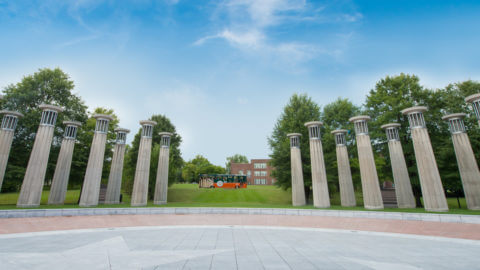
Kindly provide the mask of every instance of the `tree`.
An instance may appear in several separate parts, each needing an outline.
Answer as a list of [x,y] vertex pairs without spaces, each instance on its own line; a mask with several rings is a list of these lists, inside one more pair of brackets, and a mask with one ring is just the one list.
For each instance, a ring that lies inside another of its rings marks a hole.
[[[114,130],[118,127],[119,119],[112,109],[98,107],[89,113],[90,118],[86,122],[77,132],[77,139],[83,143],[77,144],[74,149],[74,157],[78,156],[83,158],[82,159],[76,158],[72,161],[72,170],[77,167],[78,169],[75,174],[71,173],[70,179],[74,180],[69,182],[70,186],[74,186],[81,185],[83,182],[89,155],[96,125],[96,120],[92,115],[99,114],[105,114],[113,117],[113,120],[109,122],[105,152],[102,173],[102,183],[107,185],[110,170],[112,155],[113,157],[113,148],[115,144],[116,135]],[[80,170],[81,168],[85,168],[84,170]]]
[[284,108],[282,113],[276,123],[272,134],[268,139],[269,144],[272,151],[271,158],[271,165],[274,169],[271,175],[277,180],[275,184],[283,189],[287,189],[291,187],[291,175],[290,146],[289,141],[286,135],[289,133],[301,133],[300,144],[303,169],[305,190],[307,200],[310,196],[311,190],[311,174],[310,155],[308,130],[304,125],[306,122],[320,120],[320,108],[311,98],[304,94],[300,95],[294,94],[290,99],[288,104]]
[[321,117],[323,122],[322,135],[322,143],[328,183],[329,185],[329,192],[332,193],[339,190],[338,173],[338,169],[336,153],[336,144],[334,136],[331,131],[338,129],[344,129],[348,130],[347,139],[347,146],[349,155],[352,174],[352,178],[355,188],[360,189],[361,183],[357,157],[357,151],[353,142],[349,137],[355,136],[350,132],[353,128],[353,124],[349,122],[349,118],[359,114],[360,108],[347,99],[338,98],[337,100],[324,106]]
[[225,170],[226,168],[227,173],[231,173],[231,163],[249,163],[249,161],[247,157],[243,155],[239,154],[236,154],[232,156],[226,158],[227,160]]
[[186,163],[182,170],[182,176],[185,181],[190,182],[195,182],[198,178],[200,174],[223,174],[227,172],[223,167],[211,164],[206,158],[198,154],[195,158],[187,162]]
[[[86,107],[81,98],[72,92],[74,88],[74,84],[70,77],[59,68],[51,69],[46,68],[40,70],[32,75],[25,76],[21,81],[16,84],[12,84],[3,89],[4,95],[2,102],[2,109],[18,111],[24,114],[24,117],[20,119],[17,127],[12,145],[11,153],[16,153],[10,155],[2,191],[14,191],[18,190],[23,179],[39,123],[42,111],[37,107],[43,103],[55,105],[63,107],[65,111],[58,114],[52,147],[47,168],[46,179],[52,179],[63,133],[63,120],[72,120],[84,123],[87,119]],[[72,174],[71,181],[76,182],[83,181],[83,176],[86,166],[85,164],[81,165],[77,162],[88,159],[88,154],[78,152],[73,158],[73,162],[81,166],[76,166],[72,167]],[[79,144],[85,144],[86,142],[79,138]]]
[[[182,140],[180,135],[176,133],[176,128],[165,115],[153,115],[148,119],[158,123],[153,127],[152,144],[152,151],[150,164],[149,183],[149,198],[153,199],[156,180],[161,136],[157,133],[162,132],[169,132],[173,133],[170,143],[169,162],[169,168],[168,181],[169,185],[173,184],[175,181],[180,180],[178,177],[184,162],[181,156],[180,145]],[[141,127],[135,135],[135,136],[131,146],[126,154],[125,161],[124,176],[125,182],[124,189],[128,194],[132,193],[135,173],[141,134]]]

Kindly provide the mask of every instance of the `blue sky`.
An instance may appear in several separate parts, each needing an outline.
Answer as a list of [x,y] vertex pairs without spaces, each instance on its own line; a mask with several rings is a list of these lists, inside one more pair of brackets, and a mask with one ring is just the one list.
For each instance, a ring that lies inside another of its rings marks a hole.
[[139,127],[138,121],[146,119],[155,113],[168,115],[184,140],[181,149],[186,161],[201,153],[215,164],[223,165],[227,156],[239,153],[251,158],[266,158],[270,152],[267,140],[283,107],[293,93],[306,93],[322,106],[340,97],[348,98],[358,105],[362,104],[365,96],[380,78],[402,72],[418,75],[425,87],[440,88],[452,82],[480,78],[480,1],[321,1],[267,0],[184,1],[180,0],[96,1],[0,1],[0,87],[17,82],[24,76],[44,67],[61,67],[75,82],[75,90],[91,109],[98,106],[113,108],[119,117],[121,126],[137,131]]

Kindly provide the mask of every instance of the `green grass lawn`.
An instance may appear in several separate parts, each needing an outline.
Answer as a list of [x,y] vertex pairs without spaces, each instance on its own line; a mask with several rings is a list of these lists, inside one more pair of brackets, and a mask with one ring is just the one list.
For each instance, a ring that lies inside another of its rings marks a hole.
[[[290,190],[286,191],[272,186],[250,186],[246,189],[199,189],[198,185],[190,184],[173,184],[168,191],[168,205],[156,206],[150,200],[147,206],[164,207],[237,207],[270,208],[287,208],[314,209],[312,205],[297,207],[291,206],[291,194]],[[361,192],[356,192],[358,207],[340,207],[340,196],[338,192],[331,196],[331,201],[332,207],[329,209],[344,210],[379,211],[424,213],[424,208],[410,209],[406,209],[388,208],[384,210],[367,210],[362,207],[363,202]],[[67,193],[64,206],[54,206],[46,205],[48,200],[49,191],[43,191],[40,208],[78,208],[78,201],[80,190],[69,190]],[[480,215],[480,211],[466,210],[465,198],[461,198],[461,202],[462,208],[459,210],[456,198],[448,198],[448,202],[450,210],[448,214],[469,214]],[[0,193],[0,209],[16,209],[16,203],[19,193]],[[130,207],[130,197],[124,194],[122,204],[114,205],[100,205],[97,207]]]

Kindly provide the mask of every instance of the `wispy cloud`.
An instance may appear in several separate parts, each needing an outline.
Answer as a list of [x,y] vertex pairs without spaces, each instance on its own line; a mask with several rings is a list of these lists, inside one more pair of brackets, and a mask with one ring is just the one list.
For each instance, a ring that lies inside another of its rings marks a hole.
[[219,3],[212,16],[213,25],[219,25],[221,29],[217,29],[215,34],[207,35],[196,40],[192,45],[201,46],[211,40],[218,39],[226,40],[231,46],[249,52],[253,52],[286,60],[287,64],[295,65],[312,59],[320,55],[338,55],[343,48],[327,49],[321,44],[292,39],[292,37],[279,41],[270,34],[277,28],[289,26],[293,23],[352,23],[361,20],[363,16],[358,12],[334,12],[328,15],[326,6],[304,0],[265,0],[261,1],[251,0],[229,0]]

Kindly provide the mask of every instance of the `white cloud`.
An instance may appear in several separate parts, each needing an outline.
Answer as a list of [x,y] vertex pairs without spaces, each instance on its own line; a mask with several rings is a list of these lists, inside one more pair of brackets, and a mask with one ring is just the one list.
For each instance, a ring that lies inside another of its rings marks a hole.
[[[198,39],[193,44],[197,46],[204,45],[207,41],[215,39],[224,39],[232,46],[245,52],[254,53],[263,57],[267,57],[274,62],[293,66],[310,60],[320,55],[328,55],[334,57],[338,57],[346,47],[342,45],[336,48],[326,49],[323,45],[293,40],[275,42],[268,34],[274,27],[296,23],[354,22],[363,18],[362,14],[358,12],[336,12],[330,15],[323,14],[327,11],[325,6],[321,6],[317,3],[304,0],[228,0],[218,5],[212,19],[216,25],[221,25],[223,29],[217,30],[216,34],[208,35]],[[340,38],[343,44],[345,39]]]

